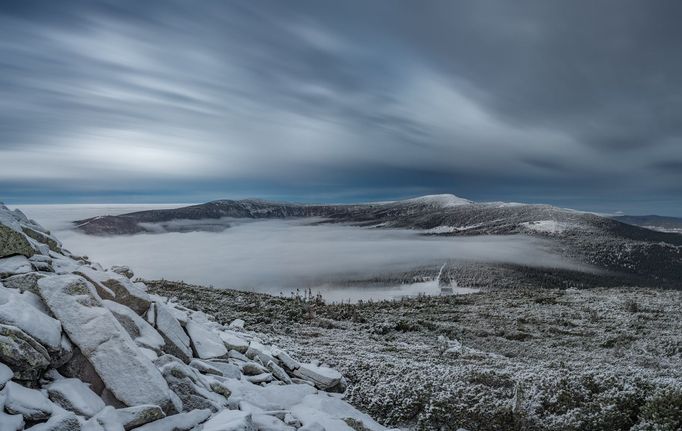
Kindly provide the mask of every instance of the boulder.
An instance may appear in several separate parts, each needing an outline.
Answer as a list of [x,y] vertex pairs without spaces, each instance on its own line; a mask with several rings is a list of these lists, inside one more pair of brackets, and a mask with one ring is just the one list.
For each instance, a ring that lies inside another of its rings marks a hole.
[[55,239],[47,234],[26,226],[22,226],[21,228],[24,234],[36,241],[43,244],[47,245],[51,251],[57,252],[61,252],[61,244]]
[[190,338],[192,348],[196,355],[201,359],[207,359],[225,356],[228,351],[220,336],[206,326],[193,320],[189,320],[186,325],[186,331]]
[[245,354],[248,358],[253,359],[257,358],[264,364],[270,361],[276,362],[278,361],[274,357],[270,347],[264,345],[256,340],[252,340]]
[[4,285],[9,288],[17,289],[22,292],[29,291],[38,294],[37,285],[37,281],[46,275],[33,272],[28,273],[15,275],[7,278],[2,281]]
[[10,257],[0,258],[0,277],[7,277],[18,274],[27,273],[33,271],[33,268],[30,261],[26,257],[22,255],[15,255]]
[[148,320],[152,319],[157,330],[162,336],[165,343],[163,351],[179,358],[187,364],[192,358],[192,351],[190,347],[190,339],[178,321],[173,314],[167,305],[156,302],[150,308],[148,315]]
[[292,384],[291,379],[285,371],[280,367],[272,361],[270,361],[265,365],[275,377],[279,380],[287,384]]
[[70,412],[63,412],[58,414],[53,415],[47,422],[35,425],[26,431],[81,431],[81,427],[80,422],[75,414]]
[[75,347],[70,359],[60,367],[58,369],[59,373],[67,377],[78,379],[88,384],[95,393],[102,394],[105,388],[104,383],[93,366],[76,346]]
[[111,266],[110,271],[126,277],[131,280],[134,276],[134,275],[133,271],[127,266]]
[[222,371],[211,364],[207,362],[197,359],[193,359],[189,364],[189,366],[196,369],[200,372],[204,374],[210,374],[214,375],[223,376]]
[[6,365],[2,363],[0,363],[0,390],[4,388],[5,384],[13,378],[14,374],[12,370]]
[[343,376],[337,371],[331,368],[319,366],[311,363],[306,364],[301,364],[301,366],[292,373],[302,379],[307,380],[315,384],[316,387],[323,390],[331,388],[339,384]]
[[240,369],[237,365],[222,361],[215,360],[207,362],[212,366],[216,368],[222,372],[222,376],[229,378],[236,379],[241,379],[241,373]]
[[93,287],[81,277],[73,275],[55,275],[38,280],[38,288],[41,296],[48,307],[61,322],[64,330],[72,341],[93,366],[100,378],[116,398],[128,406],[144,404],[154,404],[171,411],[173,405],[168,386],[159,372],[149,359],[141,353],[131,338],[114,317],[110,311],[103,306]]
[[186,413],[182,413],[167,417],[147,424],[135,429],[135,431],[188,431],[205,421],[210,417],[212,413],[210,410],[205,409],[203,410],[194,410]]
[[0,258],[15,255],[22,255],[26,257],[33,256],[36,252],[25,235],[7,226],[0,224]]
[[288,370],[293,371],[297,369],[301,366],[300,362],[294,359],[286,352],[280,349],[273,348],[272,351],[273,356],[277,358],[285,368],[286,367]]
[[54,404],[38,390],[27,388],[14,382],[8,382],[5,387],[4,391],[6,396],[5,405],[5,410],[11,414],[20,414],[28,421],[39,421],[47,419],[51,416],[55,408]]
[[19,414],[15,415],[11,415],[4,412],[0,410],[0,430],[5,431],[19,431],[24,429],[25,422],[24,421],[23,416]]
[[131,407],[115,410],[118,420],[124,427],[126,431],[154,421],[164,418],[165,415],[159,406],[151,405],[141,405],[139,406]]
[[212,417],[211,419],[204,423],[202,430],[205,431],[257,431],[253,423],[251,413],[249,413],[237,410],[224,410]]
[[48,395],[51,401],[63,408],[67,410],[88,418],[93,416],[103,409],[105,405],[98,395],[93,392],[88,385],[77,379],[70,378],[58,380],[49,385],[47,389]]
[[20,329],[13,326],[3,325],[0,324],[0,361],[10,367],[14,372],[14,377],[21,380],[36,380],[40,377],[50,364],[50,357],[46,349],[34,339]]
[[142,315],[147,312],[151,303],[151,299],[147,293],[136,286],[127,278],[118,274],[104,273],[110,275],[110,277],[104,278],[99,282],[114,292],[115,296],[113,300],[130,308],[140,315]]
[[23,296],[16,290],[0,287],[0,323],[17,327],[35,339],[51,351],[58,351],[61,339],[61,323],[57,320],[49,316],[38,309],[31,304],[32,298]]
[[218,334],[229,351],[230,350],[235,350],[241,353],[245,353],[248,349],[249,345],[248,341],[242,338],[232,331],[223,331]]
[[114,316],[138,345],[145,347],[156,352],[160,352],[165,343],[163,337],[150,324],[131,309],[114,301],[104,300],[102,302],[106,308],[110,310]]

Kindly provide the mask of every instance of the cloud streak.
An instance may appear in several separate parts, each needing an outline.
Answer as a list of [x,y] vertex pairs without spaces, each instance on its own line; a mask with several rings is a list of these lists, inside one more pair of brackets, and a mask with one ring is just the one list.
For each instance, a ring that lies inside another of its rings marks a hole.
[[[681,172],[666,167],[682,163],[682,61],[677,53],[682,9],[674,3],[596,1],[586,5],[525,1],[513,6],[501,1],[463,2],[432,2],[426,7],[403,1],[331,4],[304,1],[286,6],[278,2],[202,2],[201,6],[180,2],[60,2],[59,8],[29,2],[5,2],[0,9],[0,134],[0,190],[7,201],[80,198],[121,199],[141,195],[157,200],[186,200],[253,195],[318,200],[382,198],[447,191],[477,199],[545,201],[596,210],[658,211],[682,215]],[[632,203],[632,194],[647,196],[645,202]]]

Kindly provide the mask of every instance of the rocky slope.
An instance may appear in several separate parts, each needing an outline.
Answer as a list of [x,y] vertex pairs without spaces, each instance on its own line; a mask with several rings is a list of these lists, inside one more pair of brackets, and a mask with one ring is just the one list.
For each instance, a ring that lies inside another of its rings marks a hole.
[[112,235],[179,230],[218,230],[228,228],[230,219],[301,218],[311,217],[311,223],[348,223],[369,228],[400,228],[421,230],[425,235],[455,236],[476,235],[509,235],[520,234],[545,238],[552,241],[557,253],[618,275],[628,275],[630,285],[665,286],[679,288],[682,283],[682,236],[672,233],[658,232],[595,215],[544,205],[497,203],[476,203],[450,195],[438,195],[393,202],[341,205],[309,205],[251,200],[224,200],[175,209],[146,211],[114,216],[102,216],[75,222],[78,230],[93,235]]
[[256,335],[245,330],[241,319],[222,325],[205,313],[184,307],[167,298],[149,293],[145,284],[131,280],[132,272],[123,266],[105,270],[99,265],[69,253],[50,233],[18,211],[11,211],[0,204],[0,430],[67,431],[136,431],[323,430],[382,430],[386,428],[340,399],[347,383],[339,372],[316,361],[302,362],[275,345],[267,344]]

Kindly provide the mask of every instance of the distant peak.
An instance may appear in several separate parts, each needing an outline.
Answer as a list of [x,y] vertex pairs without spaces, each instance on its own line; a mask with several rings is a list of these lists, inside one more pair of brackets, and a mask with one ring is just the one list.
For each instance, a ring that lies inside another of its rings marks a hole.
[[451,194],[437,194],[433,195],[427,195],[405,200],[400,202],[415,204],[427,204],[435,206],[446,207],[452,207],[456,206],[472,204],[473,202],[467,199],[462,198]]

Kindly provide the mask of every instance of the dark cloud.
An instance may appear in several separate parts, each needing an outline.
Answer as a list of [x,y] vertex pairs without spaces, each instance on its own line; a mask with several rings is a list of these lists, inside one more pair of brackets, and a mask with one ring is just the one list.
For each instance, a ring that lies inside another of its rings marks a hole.
[[246,194],[307,200],[389,198],[422,193],[451,192],[475,199],[542,201],[604,211],[657,212],[682,215],[682,187],[677,184],[682,148],[682,57],[680,53],[682,4],[675,1],[512,2],[483,0],[416,3],[411,1],[335,2],[304,1],[110,2],[1,2],[0,13],[0,197],[9,201],[112,200],[198,200]]

